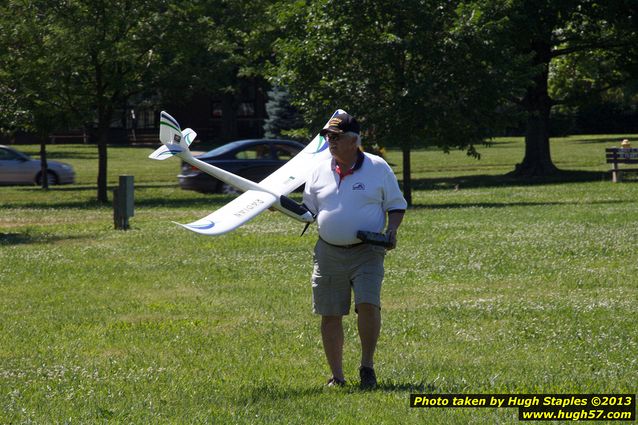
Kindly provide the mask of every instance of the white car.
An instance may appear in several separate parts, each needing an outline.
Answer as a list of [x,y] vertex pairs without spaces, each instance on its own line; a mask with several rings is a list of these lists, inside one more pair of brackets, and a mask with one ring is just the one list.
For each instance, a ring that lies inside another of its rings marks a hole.
[[[32,159],[27,155],[7,146],[0,145],[0,185],[6,185],[29,184],[36,184],[40,185],[42,181],[41,161]],[[72,184],[75,180],[75,173],[73,169],[70,165],[56,161],[49,160],[46,174],[49,184],[53,185],[58,184]]]

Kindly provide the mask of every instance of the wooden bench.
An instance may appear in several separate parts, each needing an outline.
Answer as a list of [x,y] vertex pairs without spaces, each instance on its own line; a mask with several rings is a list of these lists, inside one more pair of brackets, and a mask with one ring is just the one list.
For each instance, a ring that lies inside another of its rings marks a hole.
[[620,168],[618,164],[638,164],[638,148],[606,148],[606,162],[612,164],[612,169],[610,170],[612,174],[612,182],[620,182],[622,178],[622,172],[628,171],[633,172],[638,172],[638,168]]
[[56,132],[49,135],[50,141],[51,144],[62,143],[62,144],[67,143],[76,143],[80,140],[82,140],[82,143],[87,144],[88,142],[88,134],[82,130],[82,132],[76,131],[69,132]]

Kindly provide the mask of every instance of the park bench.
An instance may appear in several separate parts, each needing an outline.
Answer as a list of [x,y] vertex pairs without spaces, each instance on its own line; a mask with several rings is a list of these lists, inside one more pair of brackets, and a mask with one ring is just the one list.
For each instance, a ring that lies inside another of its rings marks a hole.
[[61,144],[70,143],[76,143],[81,140],[82,143],[86,144],[88,141],[88,134],[84,131],[71,131],[67,132],[57,132],[50,134],[50,144],[63,143]]
[[621,181],[623,172],[638,172],[638,168],[620,168],[618,164],[638,164],[638,148],[606,148],[606,162],[612,165],[611,174],[612,172],[612,181],[617,182]]

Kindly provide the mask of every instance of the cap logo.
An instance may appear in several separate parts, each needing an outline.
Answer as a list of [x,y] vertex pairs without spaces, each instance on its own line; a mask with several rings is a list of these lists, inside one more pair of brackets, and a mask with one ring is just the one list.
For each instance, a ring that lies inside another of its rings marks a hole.
[[342,119],[338,118],[333,118],[329,120],[329,127],[338,127],[339,125],[342,121]]

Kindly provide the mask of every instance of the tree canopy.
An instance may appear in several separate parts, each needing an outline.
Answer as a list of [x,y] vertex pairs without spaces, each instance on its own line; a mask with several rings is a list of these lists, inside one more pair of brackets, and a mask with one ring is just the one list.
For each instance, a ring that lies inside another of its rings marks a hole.
[[8,0],[0,15],[0,125],[6,128],[25,128],[45,135],[61,123],[94,129],[99,148],[98,200],[106,200],[106,144],[114,114],[136,96],[185,101],[193,95],[235,91],[242,76],[262,76],[289,94],[294,105],[304,114],[307,128],[315,130],[335,108],[344,108],[361,120],[365,139],[374,144],[399,147],[403,151],[404,189],[410,200],[410,150],[418,147],[437,146],[445,150],[462,149],[478,158],[477,147],[509,125],[524,120],[526,153],[516,172],[527,177],[556,172],[549,150],[551,108],[580,108],[604,98],[629,105],[636,94],[638,67],[638,6],[634,0],[406,0],[399,3],[387,0],[248,1],[144,0]]
[[478,27],[486,28],[497,22],[489,38],[511,59],[510,73],[521,76],[523,95],[512,93],[512,100],[525,112],[525,158],[516,168],[516,174],[529,177],[544,176],[558,171],[551,160],[549,141],[550,131],[550,114],[553,107],[560,104],[584,103],[598,94],[636,79],[638,31],[638,4],[631,0],[544,0],[540,1],[518,0],[478,0],[465,2],[467,8],[476,14]]
[[454,148],[466,149],[470,155],[478,155],[475,146],[491,135],[499,125],[502,117],[496,113],[498,105],[504,100],[507,76],[475,52],[485,52],[489,49],[468,30],[468,23],[460,19],[463,15],[460,2],[444,2],[429,0],[413,0],[401,2],[400,7],[393,1],[346,1],[323,0],[307,3],[295,2],[284,5],[277,15],[281,27],[287,29],[286,36],[275,41],[276,66],[271,75],[273,81],[290,89],[298,107],[309,117],[324,117],[340,106],[361,120],[366,137],[383,146],[399,146],[404,152],[404,192],[410,202],[410,149],[424,146],[439,146],[447,150]]
[[72,0],[61,2],[46,0],[9,0],[0,15],[0,46],[4,48],[0,53],[0,96],[6,101],[1,118],[7,127],[37,129],[44,135],[60,126],[61,122],[90,129],[97,140],[99,153],[98,200],[107,202],[107,146],[109,131],[116,111],[126,108],[128,102],[133,96],[162,94],[165,98],[186,98],[198,91],[231,88],[245,62],[244,44],[250,29],[250,16],[253,20],[259,12],[258,2],[220,0],[205,2],[186,0],[171,2],[164,0]]

